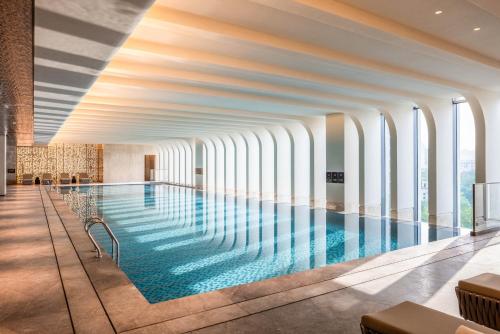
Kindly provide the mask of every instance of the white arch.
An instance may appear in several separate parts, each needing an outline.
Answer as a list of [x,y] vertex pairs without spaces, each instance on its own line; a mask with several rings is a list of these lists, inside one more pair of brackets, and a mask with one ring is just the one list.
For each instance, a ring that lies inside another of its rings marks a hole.
[[310,191],[312,199],[312,206],[320,208],[326,208],[326,185],[325,181],[326,169],[326,117],[312,117],[306,119],[302,122],[308,133],[310,141],[310,175],[311,179],[310,186]]
[[225,181],[225,173],[226,175],[225,166],[225,156],[226,154],[224,145],[222,141],[219,137],[210,137],[215,146],[216,157],[215,162],[216,184],[216,192],[224,193],[226,188]]
[[[438,203],[438,190],[437,192],[438,185],[437,156],[436,124],[433,113],[428,105],[420,103],[419,106],[424,116],[427,125],[428,133],[428,191],[429,221],[431,223],[437,223],[437,217],[439,214],[439,207],[441,203]],[[451,103],[448,110],[451,114]],[[450,197],[450,204],[452,200]]]
[[281,126],[274,126],[269,128],[274,137],[276,142],[275,165],[276,198],[277,202],[283,202],[290,203],[292,195],[292,167],[293,163],[292,158],[292,143],[288,132]]
[[248,147],[247,142],[243,135],[239,133],[235,133],[230,135],[235,143],[236,153],[236,176],[235,174],[236,182],[235,181],[236,189],[236,194],[239,196],[246,196],[248,189],[248,176],[247,178],[248,170],[247,160],[248,152]]
[[216,150],[214,142],[209,138],[199,138],[204,142],[206,151],[205,156],[206,156],[205,169],[205,177],[206,179],[205,186],[208,192],[216,192],[216,180],[217,176],[216,171]]
[[389,127],[391,139],[391,217],[400,220],[414,220],[414,214],[414,152],[411,148],[414,144],[414,116],[412,111],[414,104],[403,104],[401,105],[388,106],[387,110],[383,110],[385,116]]
[[179,166],[178,164],[179,170],[179,181],[178,183],[182,185],[186,185],[186,151],[182,141],[176,141],[176,143],[175,144],[178,150],[179,154]]
[[178,145],[174,142],[173,141],[172,146],[174,154],[174,160],[173,158],[174,164],[174,183],[176,184],[180,184],[180,150]]
[[275,142],[273,138],[268,130],[264,128],[256,128],[255,133],[258,137],[261,143],[261,167],[260,171],[261,179],[261,200],[275,200]]
[[164,143],[166,144],[162,144],[162,148],[163,156],[161,167],[161,173],[160,177],[162,181],[168,181],[168,165],[169,157],[168,148],[168,144]]
[[155,157],[155,161],[154,172],[155,170],[154,176],[154,180],[156,181],[161,180],[160,175],[160,171],[163,161],[164,158],[163,153],[163,149],[162,144],[156,144],[155,146],[154,144],[156,159]]
[[186,140],[179,140],[179,144],[182,149],[183,153],[184,167],[181,172],[183,175],[183,184],[187,186],[192,186],[193,182],[192,181],[193,169],[192,164],[193,166],[193,158],[192,151],[190,143]]
[[346,172],[344,178],[344,212],[349,213],[359,213],[360,206],[364,206],[364,136],[362,127],[358,119],[354,116],[346,113],[344,126],[345,146],[344,158],[345,170]]
[[224,146],[225,154],[225,193],[233,195],[235,194],[236,184],[236,173],[237,167],[236,165],[237,161],[236,156],[235,144],[233,140],[230,136],[226,135],[221,135],[220,138]]
[[486,129],[485,116],[481,102],[475,95],[469,94],[464,94],[471,109],[474,118],[475,136],[475,177],[476,183],[483,183],[487,182],[486,157]]
[[247,192],[249,197],[253,198],[260,197],[261,187],[261,180],[260,172],[261,168],[260,147],[261,146],[257,136],[251,131],[244,131],[242,134],[247,143],[247,171],[246,175],[247,179]]
[[311,165],[308,161],[311,159],[310,152],[311,147],[309,135],[306,129],[302,124],[297,122],[298,123],[293,123],[286,126],[293,138],[293,171],[294,169],[293,178],[293,203],[297,205],[309,205],[312,197],[311,188]]
[[376,216],[380,216],[381,212],[381,152],[380,113],[377,109],[372,111],[358,112],[351,112],[350,115],[355,123],[359,133],[363,132],[363,139],[360,143],[360,181],[360,187],[364,188],[360,192],[360,212],[369,215]]
[[173,147],[170,142],[167,147],[168,153],[168,182],[173,183],[175,182],[175,178],[174,173],[175,175],[174,166],[174,151]]
[[193,186],[193,169],[194,171],[193,165],[194,161],[192,148],[189,142],[185,140],[183,140],[186,152],[186,184],[189,186]]

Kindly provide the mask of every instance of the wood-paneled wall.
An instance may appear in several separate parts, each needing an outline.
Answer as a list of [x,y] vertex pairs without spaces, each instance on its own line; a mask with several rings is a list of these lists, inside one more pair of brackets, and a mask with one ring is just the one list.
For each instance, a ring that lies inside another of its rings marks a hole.
[[58,180],[61,173],[68,173],[72,176],[84,171],[91,177],[93,182],[102,182],[103,174],[102,149],[102,145],[90,144],[57,144],[45,146],[17,146],[17,154],[16,175],[19,183],[23,174],[33,174],[34,177],[41,177],[43,173],[51,173],[54,180]]

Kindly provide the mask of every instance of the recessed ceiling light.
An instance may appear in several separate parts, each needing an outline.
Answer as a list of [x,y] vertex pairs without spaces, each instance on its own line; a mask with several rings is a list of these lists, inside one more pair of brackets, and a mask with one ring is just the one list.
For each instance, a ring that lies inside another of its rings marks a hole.
[[482,29],[480,27],[476,27],[472,30],[476,31],[480,31]]
[[443,11],[441,10],[436,10],[435,13],[435,15],[439,15],[443,13]]

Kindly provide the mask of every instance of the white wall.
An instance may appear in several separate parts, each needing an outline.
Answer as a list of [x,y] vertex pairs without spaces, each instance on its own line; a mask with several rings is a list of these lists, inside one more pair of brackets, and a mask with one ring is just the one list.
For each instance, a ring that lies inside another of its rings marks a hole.
[[394,126],[394,131],[391,135],[391,217],[402,220],[413,220],[414,193],[413,189],[414,175],[414,154],[413,150],[414,130],[412,105],[405,105],[391,106],[387,109],[386,118],[390,128]]
[[362,183],[362,193],[360,190],[360,212],[369,215],[376,216],[380,216],[381,212],[381,142],[380,119],[380,111],[372,110],[374,111],[351,112],[351,116],[356,119],[363,132],[363,142],[361,146],[364,157],[360,163]]
[[452,105],[450,100],[435,100],[419,104],[425,116],[427,122],[429,137],[429,160],[428,164],[429,172],[429,223],[444,226],[451,226],[453,223],[453,140]]
[[195,168],[202,168],[203,172],[203,174],[199,175],[195,174],[195,186],[200,189],[203,189],[206,185],[204,182],[204,176],[207,172],[207,171],[204,165],[204,151],[205,153],[204,143],[200,140],[195,138],[193,146],[191,147],[195,150],[194,151]]
[[157,154],[155,149],[153,146],[145,145],[132,145],[110,144],[103,145],[103,182],[107,183],[124,182],[140,182],[144,181],[144,155]]
[[[345,163],[344,158],[344,154],[345,140],[344,135],[345,119],[344,114],[331,114],[326,117],[326,170],[329,171],[344,172],[344,167]],[[327,207],[340,211],[344,210],[344,184],[330,183],[326,183]],[[326,174],[325,177],[325,182],[326,180]]]
[[360,201],[360,141],[361,141],[359,132],[352,118],[346,115],[344,121],[344,143],[346,148],[344,152],[344,211],[347,213],[355,213],[359,212]]

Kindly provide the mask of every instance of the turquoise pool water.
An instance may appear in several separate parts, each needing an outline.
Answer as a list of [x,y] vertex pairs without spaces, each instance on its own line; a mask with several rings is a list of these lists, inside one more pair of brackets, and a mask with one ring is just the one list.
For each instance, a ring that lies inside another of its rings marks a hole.
[[[431,227],[427,224],[402,222],[386,219],[369,218],[353,214],[345,215],[326,210],[272,203],[220,195],[213,195],[187,188],[161,184],[151,185],[123,185],[59,188],[69,206],[82,218],[89,214],[96,214],[104,218],[120,241],[121,268],[151,304],[158,302],[210,291],[360,258],[458,235],[460,231],[455,229]],[[98,241],[110,252],[110,242],[104,231],[96,228],[93,233]]]

